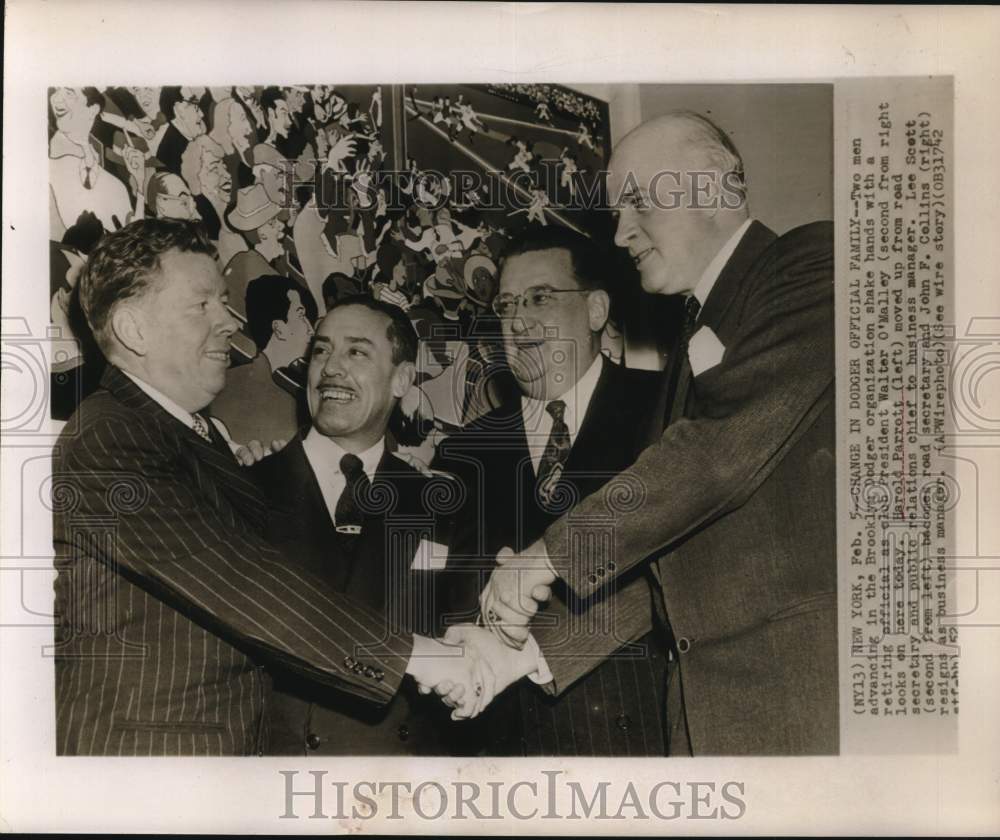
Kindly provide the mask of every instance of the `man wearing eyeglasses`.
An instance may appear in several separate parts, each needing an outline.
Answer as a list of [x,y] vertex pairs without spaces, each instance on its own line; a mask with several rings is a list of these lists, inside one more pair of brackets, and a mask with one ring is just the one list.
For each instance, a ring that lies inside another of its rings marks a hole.
[[[500,550],[526,548],[575,501],[601,488],[632,463],[639,451],[634,429],[648,423],[657,385],[656,374],[620,367],[601,355],[601,335],[608,318],[610,303],[600,251],[590,239],[558,225],[531,231],[511,244],[502,258],[499,291],[494,301],[508,362],[521,391],[520,398],[485,415],[439,445],[435,466],[459,476],[467,492],[467,506],[458,520],[466,531],[453,541],[468,570],[455,583],[458,601],[475,617],[479,592]],[[556,699],[523,681],[493,705],[483,724],[491,753],[511,755],[663,755],[664,745],[660,716],[664,706],[665,660],[650,633],[651,609],[648,587],[641,575],[633,575],[607,600],[586,612],[558,586],[543,622],[532,630],[555,663],[562,645],[574,640],[574,657],[588,634],[615,635],[623,649]],[[532,680],[547,682],[546,666]]]
[[146,206],[152,211],[156,218],[182,220],[201,220],[190,189],[181,177],[165,170],[162,170],[151,175],[146,191]]

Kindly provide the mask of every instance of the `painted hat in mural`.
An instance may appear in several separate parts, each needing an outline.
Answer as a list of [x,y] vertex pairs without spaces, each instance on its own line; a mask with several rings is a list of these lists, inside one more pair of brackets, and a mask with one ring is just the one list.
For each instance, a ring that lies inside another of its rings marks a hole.
[[228,218],[229,224],[235,229],[241,231],[256,230],[273,219],[287,213],[280,206],[269,199],[262,184],[257,184],[238,190],[237,195],[236,205],[230,212]]

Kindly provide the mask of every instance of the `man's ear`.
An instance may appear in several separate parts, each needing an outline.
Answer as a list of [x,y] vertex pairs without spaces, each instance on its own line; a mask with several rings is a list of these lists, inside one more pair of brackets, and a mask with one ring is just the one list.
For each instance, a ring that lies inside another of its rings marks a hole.
[[721,208],[721,201],[722,173],[716,169],[710,169],[707,174],[711,177],[697,183],[699,188],[694,198],[695,206],[705,209],[709,218],[715,218]]
[[610,307],[610,299],[607,292],[599,289],[590,292],[587,297],[589,320],[590,329],[594,332],[598,332],[602,330],[609,317]]
[[118,342],[134,354],[140,356],[146,355],[147,347],[145,332],[145,324],[143,314],[137,308],[127,304],[120,304],[114,308],[111,315],[110,324],[113,333]]
[[401,399],[407,394],[415,382],[416,368],[412,362],[405,361],[397,365],[393,377],[392,385],[393,387],[393,394],[397,399]]
[[287,321],[276,319],[271,322],[272,335],[279,340],[284,340],[284,329],[287,325]]

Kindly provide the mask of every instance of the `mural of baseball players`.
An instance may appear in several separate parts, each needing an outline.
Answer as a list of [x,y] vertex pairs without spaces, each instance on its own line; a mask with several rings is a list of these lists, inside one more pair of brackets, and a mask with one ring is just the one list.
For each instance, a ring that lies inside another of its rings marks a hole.
[[[104,360],[94,355],[75,301],[75,280],[100,237],[146,215],[200,221],[215,249],[239,331],[232,338],[231,362],[235,375],[225,399],[240,437],[272,432],[284,422],[288,438],[295,434],[294,414],[260,397],[264,381],[297,400],[302,396],[301,365],[286,362],[307,352],[303,331],[277,327],[285,318],[255,308],[247,290],[285,278],[300,309],[313,320],[346,295],[365,294],[405,309],[423,339],[438,348],[445,333],[450,351],[421,353],[426,362],[396,444],[420,450],[497,404],[512,383],[501,352],[490,352],[499,257],[509,235],[526,226],[564,225],[586,232],[585,214],[575,206],[583,173],[602,171],[605,150],[581,139],[582,124],[608,125],[606,104],[555,85],[404,85],[393,99],[378,85],[295,84],[258,86],[57,88],[49,92],[51,307],[53,325],[77,352],[65,353],[53,389],[53,416],[65,418],[96,383]],[[465,394],[461,405],[447,404],[456,393]],[[392,137],[402,125],[402,149]],[[267,360],[282,361],[273,371]]]

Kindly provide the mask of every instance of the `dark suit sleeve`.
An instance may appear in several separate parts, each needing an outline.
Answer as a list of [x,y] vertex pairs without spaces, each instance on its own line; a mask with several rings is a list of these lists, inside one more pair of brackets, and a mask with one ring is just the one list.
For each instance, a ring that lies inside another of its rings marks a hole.
[[[625,645],[639,640],[652,630],[652,619],[649,585],[639,568],[603,591],[601,598],[581,599],[557,584],[551,599],[532,624],[532,633],[553,676],[553,681],[539,687],[548,694],[561,693]],[[439,447],[433,468],[450,472],[463,484],[465,504],[458,517],[451,547],[458,559],[450,562],[446,574],[448,602],[464,621],[473,620],[478,610],[478,598],[495,564],[492,553],[497,546],[485,546],[482,522],[486,512],[480,508],[485,482],[490,478],[482,467],[482,446],[477,456],[476,447],[460,432]],[[658,376],[635,377],[636,389],[651,391]],[[518,500],[510,498],[510,519]],[[629,395],[641,401],[646,394],[640,392]]]
[[643,576],[634,574],[613,583],[601,592],[606,597],[582,600],[554,595],[532,622],[532,632],[554,680],[541,688],[550,694],[561,693],[625,646],[641,639],[652,630],[652,613],[649,584]]
[[745,282],[751,283],[738,329],[726,349],[722,362],[694,379],[698,415],[670,424],[660,440],[645,450],[626,474],[645,502],[617,515],[611,537],[611,553],[588,550],[588,521],[608,517],[609,501],[601,491],[593,493],[547,529],[544,540],[554,566],[578,596],[586,597],[652,555],[744,503],[833,398],[833,267],[830,237],[811,225],[782,238],[765,254]]
[[294,567],[255,533],[241,527],[202,498],[180,472],[168,445],[155,425],[123,424],[120,417],[102,417],[91,423],[63,451],[59,462],[63,492],[76,494],[81,515],[114,518],[116,535],[112,543],[85,551],[246,652],[285,667],[314,681],[385,704],[392,698],[402,680],[412,645],[411,637],[391,632],[383,618],[328,588],[322,580]]

